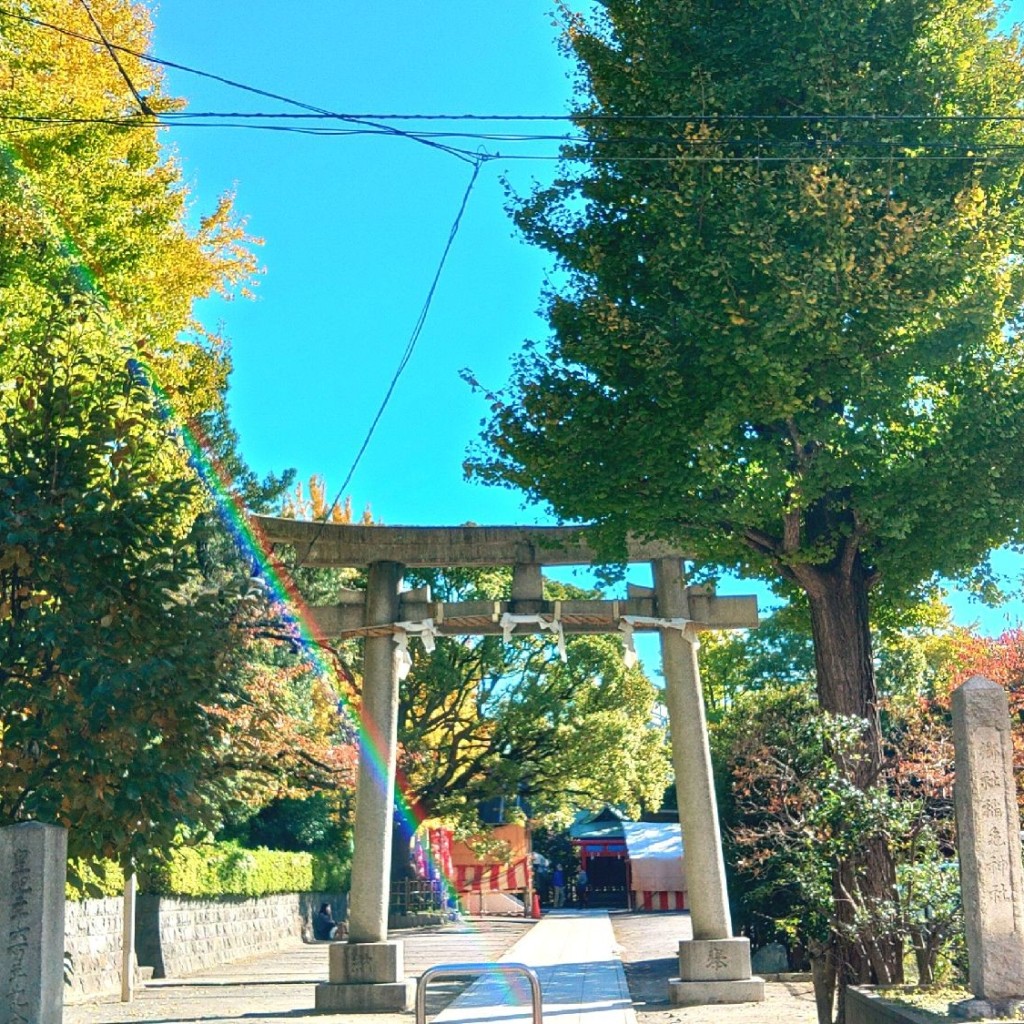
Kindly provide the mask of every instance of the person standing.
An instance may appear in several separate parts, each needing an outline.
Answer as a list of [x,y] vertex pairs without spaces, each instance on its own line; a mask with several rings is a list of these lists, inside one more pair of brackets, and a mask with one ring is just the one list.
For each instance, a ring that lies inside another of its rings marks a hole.
[[580,906],[586,908],[589,904],[589,879],[586,869],[581,867],[577,875],[576,883],[577,899]]
[[557,863],[552,874],[553,898],[555,908],[560,908],[564,906],[565,898],[565,873],[561,864]]

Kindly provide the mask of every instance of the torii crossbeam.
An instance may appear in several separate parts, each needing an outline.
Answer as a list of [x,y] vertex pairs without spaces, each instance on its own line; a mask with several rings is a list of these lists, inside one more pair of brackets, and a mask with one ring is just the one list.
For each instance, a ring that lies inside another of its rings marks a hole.
[[[755,597],[718,597],[706,588],[686,585],[681,562],[691,556],[661,543],[628,542],[625,562],[651,562],[655,588],[631,587],[626,600],[545,601],[542,591],[544,566],[593,565],[599,558],[586,527],[394,527],[315,523],[254,515],[251,522],[269,544],[292,546],[302,566],[367,568],[367,591],[347,591],[337,605],[310,609],[322,636],[365,637],[360,765],[357,794],[348,941],[330,946],[329,982],[316,987],[316,1009],[358,1012],[402,1011],[410,1007],[414,982],[404,976],[402,944],[387,938],[391,833],[396,766],[399,671],[396,656],[411,630],[452,635],[511,634],[549,630],[562,634],[611,632],[656,631],[660,634],[680,820],[684,837],[694,940],[679,942],[680,979],[670,982],[670,999],[679,1005],[763,1000],[763,981],[751,977],[749,941],[732,935],[702,693],[697,662],[697,635],[700,630],[746,628],[758,625]],[[512,566],[513,580],[510,597],[500,601],[436,602],[426,590],[401,591],[405,568],[497,567]]]

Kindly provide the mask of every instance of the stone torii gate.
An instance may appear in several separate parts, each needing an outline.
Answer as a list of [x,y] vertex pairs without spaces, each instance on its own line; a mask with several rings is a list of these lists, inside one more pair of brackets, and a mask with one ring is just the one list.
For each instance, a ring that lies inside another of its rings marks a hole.
[[[679,1005],[763,1000],[763,980],[751,976],[749,940],[732,936],[705,715],[696,652],[700,630],[756,627],[758,623],[756,597],[716,597],[709,589],[685,585],[681,553],[659,543],[629,543],[627,562],[651,562],[654,588],[630,587],[627,600],[543,600],[542,567],[593,564],[597,558],[584,527],[395,527],[328,524],[255,516],[251,520],[269,544],[293,546],[303,566],[367,569],[367,590],[347,592],[338,605],[311,609],[317,625],[325,637],[365,637],[361,743],[347,942],[333,943],[329,950],[329,981],[316,987],[316,1010],[372,1012],[402,1011],[411,1007],[414,982],[405,976],[401,941],[388,941],[389,877],[396,767],[399,676],[396,654],[412,634],[472,635],[550,631],[558,634],[658,631],[660,635],[680,821],[684,836],[694,939],[679,942],[680,978],[669,983],[671,1001]],[[507,601],[433,602],[428,590],[401,591],[405,568],[495,567],[512,566],[512,593]]]

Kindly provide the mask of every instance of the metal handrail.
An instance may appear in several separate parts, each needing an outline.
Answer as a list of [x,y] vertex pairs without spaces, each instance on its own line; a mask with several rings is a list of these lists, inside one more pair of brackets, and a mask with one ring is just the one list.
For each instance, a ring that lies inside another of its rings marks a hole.
[[525,975],[530,982],[533,1024],[543,1024],[541,986],[536,972],[526,965],[517,963],[455,963],[428,968],[418,979],[416,997],[416,1024],[426,1024],[426,990],[430,981],[440,977],[456,977],[470,975],[483,976],[491,973]]

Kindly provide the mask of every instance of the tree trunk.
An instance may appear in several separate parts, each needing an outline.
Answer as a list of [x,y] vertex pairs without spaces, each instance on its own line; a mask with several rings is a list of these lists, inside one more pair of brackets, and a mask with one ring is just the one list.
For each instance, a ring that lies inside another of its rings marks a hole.
[[[815,651],[818,701],[824,711],[864,719],[865,729],[861,756],[839,765],[845,776],[862,790],[877,782],[882,762],[882,745],[868,611],[869,576],[859,552],[826,566],[801,566],[794,570],[809,599]],[[855,857],[836,867],[833,889],[838,926],[839,1020],[843,1015],[845,987],[850,984],[899,983],[903,980],[902,941],[897,935],[879,933],[878,926],[856,927],[857,908],[880,909],[883,904],[897,899],[894,864],[887,842],[881,837],[864,844]]]
[[934,972],[939,944],[933,944],[927,926],[914,928],[911,932],[911,939],[918,972],[918,985],[925,986],[933,984],[934,980]]
[[820,943],[812,940],[808,946],[818,1024],[831,1024],[835,997],[836,967],[833,942]]
[[847,566],[801,567],[797,575],[809,598],[815,655],[818,700],[822,709],[837,714],[862,718],[868,723],[863,752],[867,757],[846,767],[848,776],[859,787],[864,788],[876,780],[882,759],[880,727],[868,607],[869,582],[861,557],[858,553]]

